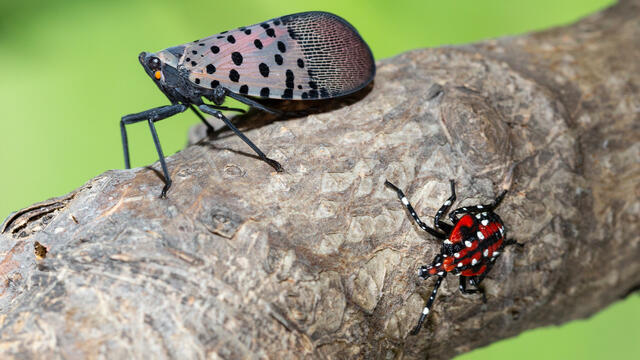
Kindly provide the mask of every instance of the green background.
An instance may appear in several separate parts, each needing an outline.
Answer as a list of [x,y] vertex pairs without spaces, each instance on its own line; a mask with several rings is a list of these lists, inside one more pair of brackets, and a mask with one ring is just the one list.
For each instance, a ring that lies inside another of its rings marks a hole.
[[[611,4],[612,0],[582,0],[420,1],[326,0],[321,2],[248,0],[238,1],[212,1],[122,0],[102,1],[0,0],[0,159],[3,174],[0,178],[0,219],[15,210],[41,200],[66,193],[106,170],[123,167],[118,121],[122,115],[166,104],[166,99],[151,82],[137,61],[139,51],[154,51],[186,42],[225,30],[300,11],[323,10],[339,14],[353,24],[371,46],[376,59],[389,57],[410,49],[471,42],[486,38],[516,34],[568,23]],[[640,350],[640,297],[636,295],[615,304],[588,320],[576,321],[566,325],[535,330],[462,356],[461,359],[574,359],[637,358]],[[156,125],[166,154],[172,154],[185,146],[187,129],[199,121],[188,112]],[[133,167],[146,165],[158,160],[147,127],[143,123],[129,127]]]

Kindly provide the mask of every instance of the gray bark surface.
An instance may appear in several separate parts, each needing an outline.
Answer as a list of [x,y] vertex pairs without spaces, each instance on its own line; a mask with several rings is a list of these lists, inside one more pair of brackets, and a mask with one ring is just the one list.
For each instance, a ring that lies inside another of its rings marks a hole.
[[[157,198],[163,185],[158,167],[107,171],[70,194],[18,211],[5,220],[0,238],[0,352],[3,358],[272,358],[423,358],[444,359],[536,327],[587,317],[640,287],[640,130],[640,1],[626,1],[570,26],[534,34],[482,42],[466,46],[411,51],[379,62],[375,85],[347,104],[325,103],[333,108],[305,117],[277,121],[257,111],[236,119],[251,139],[286,168],[281,175],[251,155],[251,150],[229,131],[208,139],[202,126],[191,130],[192,145],[167,159],[174,182],[166,200]],[[420,335],[408,336],[434,283],[417,279],[417,267],[431,262],[441,244],[413,223],[393,192],[382,185],[387,178],[403,189],[427,224],[449,194],[449,178],[457,180],[458,206],[488,202],[503,188],[511,189],[498,211],[511,235],[526,246],[508,248],[485,280],[486,304],[476,295],[460,295],[456,277],[447,277]]]

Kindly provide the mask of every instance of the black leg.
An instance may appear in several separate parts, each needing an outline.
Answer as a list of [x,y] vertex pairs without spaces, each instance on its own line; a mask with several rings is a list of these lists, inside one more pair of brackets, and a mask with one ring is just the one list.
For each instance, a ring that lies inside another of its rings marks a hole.
[[442,240],[446,239],[446,236],[436,230],[429,227],[421,221],[410,203],[402,191],[397,187],[393,184],[386,180],[384,185],[390,188],[396,192],[398,197],[405,206],[409,212],[412,217],[418,225],[422,229],[432,235]]
[[416,326],[412,330],[410,333],[412,335],[417,335],[421,328],[424,321],[429,313],[435,299],[438,290],[445,276],[439,276],[437,279],[431,294],[424,308]]
[[[208,133],[212,134],[215,130],[211,124],[203,117],[201,113],[197,111],[197,110],[193,105],[189,105],[189,108],[197,115],[200,120],[204,123],[208,130]],[[246,111],[242,109],[236,108],[232,108],[224,106],[210,105],[209,104],[210,107],[223,111],[233,111],[241,113],[246,113]]]
[[187,106],[180,104],[174,104],[172,105],[164,106],[133,114],[122,117],[120,124],[125,162],[125,166],[128,170],[130,167],[130,162],[128,146],[128,142],[125,125],[147,120],[148,121],[153,138],[165,178],[165,186],[162,191],[161,197],[165,197],[166,193],[170,186],[171,182],[157,134],[153,123],[182,112],[186,110]]
[[278,172],[283,172],[282,166],[276,161],[269,158],[250,140],[239,130],[232,124],[230,120],[225,117],[220,111],[207,104],[202,104],[204,105],[199,105],[200,110],[206,113],[214,116],[224,121],[227,126],[248,145],[252,148],[261,159],[271,166]]
[[435,228],[446,232],[444,229],[440,228],[440,217],[447,212],[453,203],[456,199],[455,188],[455,184],[454,180],[450,180],[451,194],[451,195],[445,202],[440,209],[439,209],[434,218],[434,226]]
[[[459,287],[460,292],[464,294],[476,294],[478,293],[482,295],[483,300],[486,304],[486,297],[485,293],[483,289],[479,287],[480,282],[483,280],[490,268],[487,268],[485,272],[484,272],[479,276],[465,277],[467,276],[460,276],[459,281],[460,284]],[[475,289],[467,289],[467,282],[468,281],[470,285],[475,287]]]
[[256,101],[252,99],[231,92],[227,92],[226,95],[240,102],[250,106],[251,107],[273,114],[277,115],[281,115],[284,113],[283,112],[267,107]]

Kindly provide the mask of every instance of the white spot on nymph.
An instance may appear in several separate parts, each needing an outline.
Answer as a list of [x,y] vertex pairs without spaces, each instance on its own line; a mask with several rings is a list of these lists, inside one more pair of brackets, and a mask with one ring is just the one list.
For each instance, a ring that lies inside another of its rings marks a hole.
[[463,289],[463,286],[461,285],[458,286],[460,287],[458,288]]
[[476,235],[477,235],[477,237],[481,240],[485,239],[484,234],[483,236],[482,232],[478,231]]
[[493,257],[496,257],[501,253],[497,251],[493,253]]
[[457,258],[461,257],[460,256],[460,254],[458,253],[454,253],[454,257]]
[[462,267],[463,265],[463,263],[461,262],[457,264],[457,267]]
[[483,253],[484,258],[485,257],[488,257],[489,251],[488,249],[485,249]]
[[472,266],[477,264],[478,261],[474,258],[474,260],[473,258],[471,264]]
[[447,240],[444,240],[444,244],[452,244],[452,243],[449,239],[445,239]]
[[504,232],[504,228],[503,227],[499,227],[499,230],[502,235]]
[[426,307],[425,307],[422,312],[425,316],[426,315],[429,313],[429,309]]
[[465,241],[465,243],[466,247],[470,247],[472,246],[472,242],[470,241]]
[[441,270],[441,272],[436,273],[440,276],[442,276],[444,274]]
[[439,267],[441,264],[442,263],[437,263],[436,262],[435,267]]
[[451,201],[449,200],[447,200],[444,204],[444,206],[448,206],[451,205]]
[[461,209],[463,210],[461,211],[466,211],[464,212],[468,211],[466,207],[465,207]]
[[444,258],[448,257],[448,255],[444,254],[443,255]]
[[483,226],[487,226],[489,222],[487,219],[485,219],[481,221],[481,223]]
[[482,205],[478,205],[476,206],[478,209],[482,209],[484,207]]
[[401,200],[404,205],[408,205],[409,203],[408,199],[406,197],[402,197]]
[[482,214],[481,212],[482,216],[487,216],[487,212],[482,212]]
[[481,217],[481,214],[477,214],[474,216],[478,219],[481,219],[482,215]]

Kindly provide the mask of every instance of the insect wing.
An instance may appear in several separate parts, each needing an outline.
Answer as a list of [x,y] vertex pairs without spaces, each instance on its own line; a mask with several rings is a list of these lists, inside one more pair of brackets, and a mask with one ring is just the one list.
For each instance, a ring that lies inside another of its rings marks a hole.
[[189,80],[201,87],[214,88],[219,85],[235,93],[265,98],[284,99],[313,99],[343,96],[361,89],[371,81],[375,74],[375,65],[371,51],[354,28],[342,18],[326,12],[307,12],[277,18],[258,24],[218,34],[185,45],[184,54],[180,61],[190,73]]

